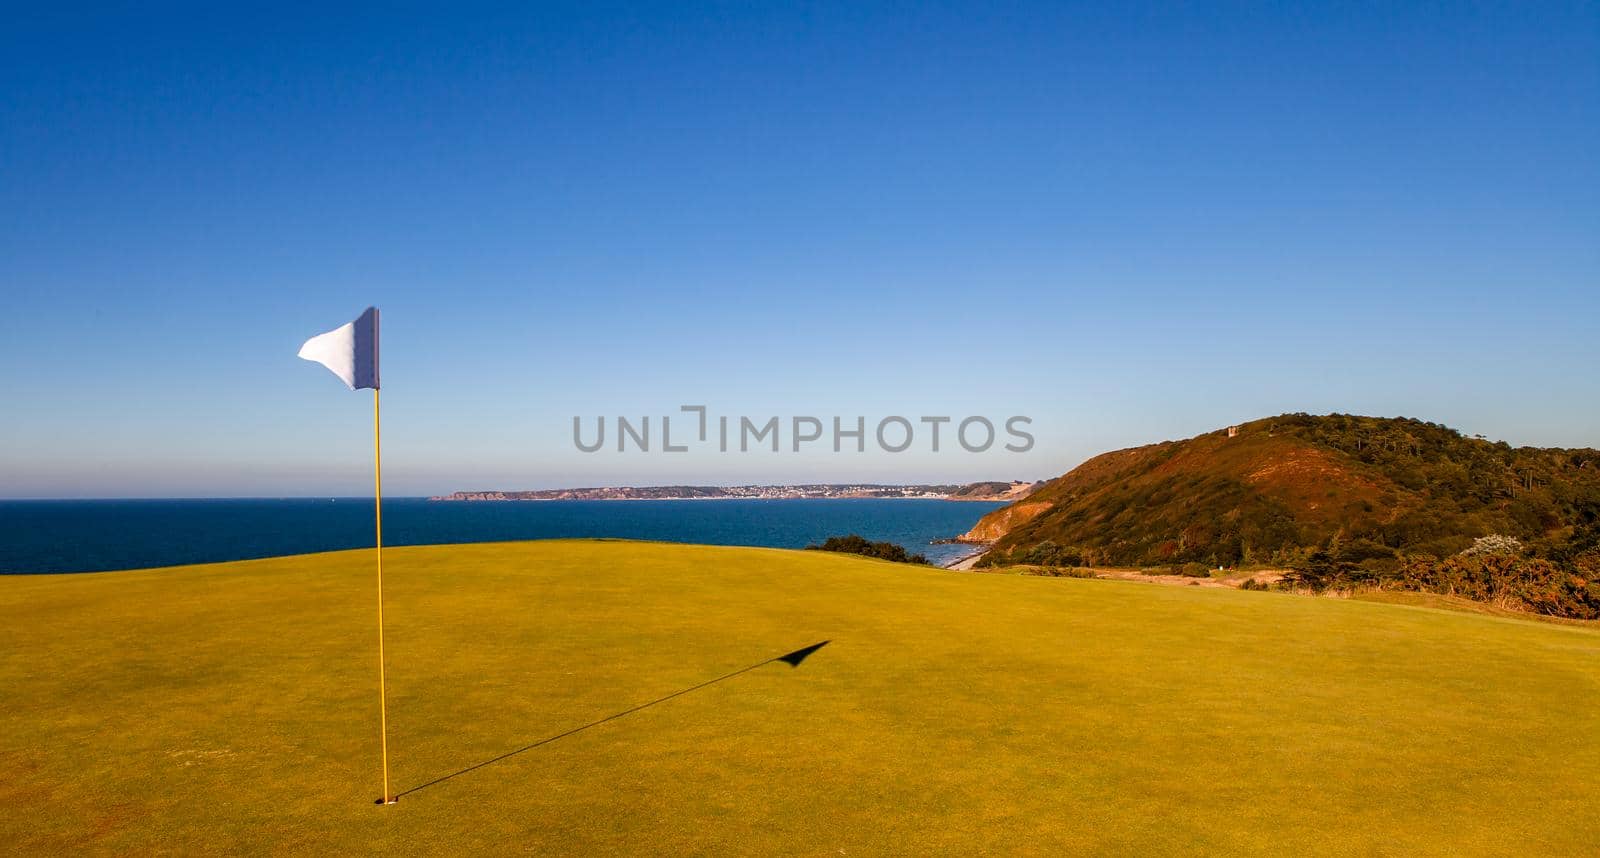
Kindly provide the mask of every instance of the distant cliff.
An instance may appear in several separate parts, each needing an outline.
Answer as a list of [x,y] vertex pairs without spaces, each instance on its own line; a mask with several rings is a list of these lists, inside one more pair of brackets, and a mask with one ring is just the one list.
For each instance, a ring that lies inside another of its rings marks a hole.
[[1013,481],[1009,482],[984,482],[972,483],[962,487],[949,495],[948,499],[955,500],[994,501],[1017,501],[1027,497],[1044,483],[1041,482]]

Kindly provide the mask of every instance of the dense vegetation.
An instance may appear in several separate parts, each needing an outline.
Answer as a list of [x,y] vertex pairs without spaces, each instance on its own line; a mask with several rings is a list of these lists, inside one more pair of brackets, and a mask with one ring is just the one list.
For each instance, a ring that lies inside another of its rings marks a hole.
[[[1104,454],[1038,490],[1029,502],[1049,501],[1050,508],[1004,535],[983,565],[1038,562],[1041,548],[1090,565],[1274,565],[1294,568],[1289,585],[1313,590],[1372,586],[1450,593],[1565,616],[1600,617],[1600,504],[1600,450],[1515,448],[1416,419],[1288,414],[1193,438]],[[1516,549],[1471,555],[1475,540],[1497,534],[1516,542]]]
[[1600,572],[1600,552],[1595,551],[1597,530],[1591,525],[1544,557],[1529,556],[1518,540],[1500,535],[1479,538],[1469,550],[1443,559],[1428,555],[1402,555],[1379,546],[1352,544],[1315,552],[1295,565],[1279,584],[1282,588],[1314,592],[1383,589],[1420,591],[1467,598],[1508,608],[1577,619],[1600,619],[1600,587],[1595,584]]
[[896,562],[928,565],[929,561],[923,554],[910,554],[903,546],[885,541],[872,542],[857,534],[851,534],[844,536],[829,537],[820,545],[815,544],[806,546],[806,550],[818,550],[854,554]]

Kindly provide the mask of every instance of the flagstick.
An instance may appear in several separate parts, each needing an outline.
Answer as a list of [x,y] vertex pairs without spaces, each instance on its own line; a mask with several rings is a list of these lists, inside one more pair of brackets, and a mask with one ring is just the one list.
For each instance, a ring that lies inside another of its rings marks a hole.
[[390,793],[387,754],[386,690],[383,623],[382,568],[381,476],[381,430],[379,389],[375,387],[373,391],[374,414],[375,482],[375,515],[377,568],[378,640],[380,678],[380,726],[383,781],[382,804],[393,804],[398,800]]

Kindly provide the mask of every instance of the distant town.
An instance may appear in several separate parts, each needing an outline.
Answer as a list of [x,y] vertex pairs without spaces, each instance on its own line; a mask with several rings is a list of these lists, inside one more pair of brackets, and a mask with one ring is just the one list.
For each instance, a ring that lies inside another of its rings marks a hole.
[[856,498],[898,499],[907,498],[983,501],[1012,501],[1028,495],[1038,483],[1025,481],[992,481],[964,484],[926,484],[904,485],[860,484],[797,484],[793,485],[598,487],[516,491],[461,491],[429,498],[436,501],[626,500],[759,499]]

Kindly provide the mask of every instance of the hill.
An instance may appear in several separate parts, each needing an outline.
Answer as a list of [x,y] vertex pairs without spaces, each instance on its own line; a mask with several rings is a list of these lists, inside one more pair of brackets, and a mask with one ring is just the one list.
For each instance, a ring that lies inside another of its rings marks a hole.
[[[386,552],[392,772],[401,802],[379,807],[370,550],[135,572],[0,577],[0,807],[0,839],[12,854],[1059,854],[1586,854],[1595,847],[1594,808],[1600,805],[1600,634],[1594,630],[1389,605],[1255,592],[945,572],[825,553],[613,542],[553,542],[401,548]],[[793,669],[773,657],[831,640]]]
[[947,499],[956,500],[999,501],[1013,501],[1028,497],[1040,483],[1021,481],[1001,482],[997,480],[967,484],[950,493]]
[[1469,548],[1476,538],[1500,533],[1524,542],[1534,556],[1593,563],[1594,531],[1600,516],[1600,450],[1514,448],[1413,419],[1291,414],[1260,420],[1182,440],[1105,453],[1041,487],[1025,500],[987,515],[965,538],[996,543],[992,563],[1023,555],[1046,542],[1091,564],[1138,565],[1194,562],[1210,565],[1297,564],[1319,550],[1356,546],[1354,561],[1379,560],[1393,569],[1405,555],[1451,556]]

